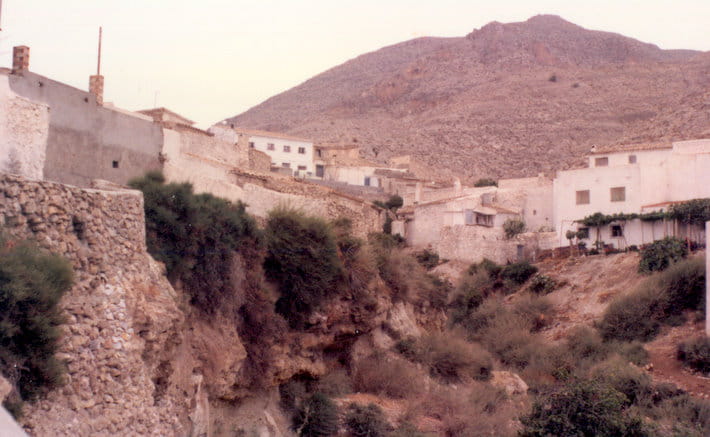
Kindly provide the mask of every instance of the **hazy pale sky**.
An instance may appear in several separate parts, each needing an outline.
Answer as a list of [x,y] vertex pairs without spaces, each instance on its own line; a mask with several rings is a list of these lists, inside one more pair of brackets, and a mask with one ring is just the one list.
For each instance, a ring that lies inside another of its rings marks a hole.
[[162,105],[196,121],[202,127],[242,112],[276,94],[297,85],[319,73],[364,53],[420,36],[463,36],[491,21],[517,22],[541,13],[558,15],[588,29],[612,31],[669,49],[683,48],[710,51],[710,0],[468,0],[191,0],[1,0],[3,5],[0,38],[0,66],[10,66],[12,47],[17,45],[31,46],[30,69],[35,72],[86,90],[89,76],[95,74],[98,27],[103,26],[102,73],[105,77],[105,99],[131,111]]

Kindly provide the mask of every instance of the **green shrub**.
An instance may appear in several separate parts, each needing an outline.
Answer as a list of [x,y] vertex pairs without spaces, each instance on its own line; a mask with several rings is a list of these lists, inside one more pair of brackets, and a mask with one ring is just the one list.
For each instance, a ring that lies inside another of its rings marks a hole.
[[431,270],[438,265],[440,260],[439,255],[435,252],[429,249],[425,249],[414,253],[414,255],[418,262],[427,270]]
[[515,236],[524,232],[526,227],[524,222],[520,219],[515,218],[511,218],[506,220],[503,224],[503,228],[507,239],[511,239]]
[[539,274],[534,276],[530,282],[529,289],[534,293],[540,295],[545,295],[551,293],[558,286],[557,281],[548,275]]
[[460,279],[457,287],[455,296],[451,304],[450,320],[452,324],[463,324],[483,302],[488,293],[491,286],[491,282],[488,274],[484,271],[472,273],[464,273]]
[[351,403],[345,416],[344,421],[346,427],[353,437],[385,437],[390,428],[384,416],[382,409],[378,406],[371,403],[366,406],[354,403]]
[[682,240],[674,237],[667,237],[663,239],[656,241],[651,244],[644,247],[641,251],[641,258],[638,271],[641,273],[649,274],[654,271],[660,271],[666,269],[672,264],[681,260],[686,257],[688,253],[687,248]]
[[663,292],[655,287],[641,288],[625,296],[615,299],[606,309],[601,320],[597,323],[597,327],[604,338],[608,340],[613,339],[627,341],[636,340],[647,341],[653,338],[658,332],[661,325],[660,321],[665,313],[666,297]]
[[496,180],[489,178],[481,178],[474,182],[474,187],[498,186],[498,184]]
[[399,208],[403,206],[403,198],[400,196],[395,194],[395,195],[390,196],[390,197],[385,204],[386,208],[387,208],[394,211]]
[[277,284],[281,296],[276,303],[276,311],[287,319],[293,328],[304,328],[309,316],[328,296],[337,293],[344,276],[342,264],[339,258],[335,238],[328,224],[321,219],[307,216],[299,211],[277,208],[269,213],[266,225],[265,236],[267,251],[264,267],[267,278]]
[[306,437],[327,437],[335,435],[338,430],[338,411],[336,406],[329,397],[321,393],[316,393],[305,401],[294,418],[294,428],[296,435]]
[[507,279],[519,285],[525,282],[538,271],[538,268],[525,261],[505,265],[500,274],[502,278]]
[[678,359],[682,361],[691,368],[706,374],[710,374],[710,338],[704,335],[702,335],[696,338],[681,343],[678,347]]
[[481,270],[486,272],[490,278],[495,278],[501,274],[502,267],[493,261],[487,258],[485,258],[478,263],[475,263],[468,267],[468,274],[473,274]]
[[701,310],[704,304],[705,274],[703,261],[700,257],[676,263],[665,271],[649,278],[637,289],[631,293],[616,299],[609,306],[597,326],[604,337],[608,339],[648,341],[656,335],[662,323],[671,323],[683,310],[690,309]]
[[616,390],[624,394],[628,400],[629,404],[633,403],[640,397],[651,391],[651,378],[641,370],[628,364],[628,361],[618,355],[600,363],[592,369],[591,376],[594,380],[608,384]]
[[144,177],[132,180],[129,185],[143,192],[146,221],[146,235],[148,251],[158,260],[165,263],[169,279],[172,283],[181,282],[189,294],[194,305],[209,314],[225,305],[235,294],[232,277],[234,254],[238,252],[247,263],[260,261],[260,234],[253,219],[246,213],[244,204],[240,202],[235,203],[207,194],[194,194],[191,184],[166,184],[163,175],[157,172],[150,172]]
[[628,401],[624,395],[606,384],[587,380],[577,380],[569,383],[540,398],[534,402],[532,412],[521,419],[523,428],[519,435],[526,437],[571,436],[597,436],[601,437],[612,436],[637,436],[646,435],[641,420],[630,415],[624,408]]
[[[33,400],[39,395],[60,385],[65,371],[64,366],[54,355],[57,350],[61,332],[60,325],[65,321],[58,304],[64,293],[71,288],[73,280],[73,271],[68,261],[56,255],[45,253],[30,243],[9,243],[0,236],[0,323],[0,370],[19,391],[19,396],[25,400]],[[9,399],[20,411],[21,399]]]
[[526,294],[519,297],[515,302],[512,309],[513,313],[521,318],[524,327],[530,331],[538,331],[552,322],[553,307],[547,298],[533,295]]

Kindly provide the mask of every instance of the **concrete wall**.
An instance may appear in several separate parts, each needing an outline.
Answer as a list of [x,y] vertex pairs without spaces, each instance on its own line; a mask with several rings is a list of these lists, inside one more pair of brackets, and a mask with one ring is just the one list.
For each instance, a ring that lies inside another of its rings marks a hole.
[[334,165],[332,166],[326,166],[325,169],[324,179],[333,181],[346,183],[350,185],[365,186],[365,178],[369,178],[369,186],[376,187],[380,187],[381,186],[379,177],[374,174],[377,167],[341,166]]
[[7,74],[0,74],[0,172],[14,173],[32,179],[43,180],[47,143],[49,132],[49,105],[31,101],[16,94],[10,89],[9,78]]
[[[230,158],[236,160],[240,159],[239,153],[235,152],[230,154],[225,151],[218,151],[212,142],[220,144],[220,140],[197,133],[183,132],[170,129],[163,129],[164,143],[163,154],[166,158],[163,167],[163,172],[168,182],[190,182],[197,193],[209,193],[233,201],[237,201],[243,197],[243,192],[240,187],[234,184],[234,179],[230,172],[236,167],[231,163]],[[234,146],[227,143],[222,143],[224,148],[234,150]],[[191,152],[195,150],[208,154],[204,155]],[[216,152],[213,156],[212,152]]]
[[[92,179],[103,179],[122,184],[148,170],[160,168],[159,155],[162,145],[162,135],[160,126],[129,114],[98,105],[94,96],[89,93],[33,73],[27,72],[22,75],[9,75],[9,81],[12,91],[30,100],[48,105],[50,109],[49,126],[44,174],[45,179],[81,186],[88,186]],[[113,161],[117,162],[118,168],[114,168]]]

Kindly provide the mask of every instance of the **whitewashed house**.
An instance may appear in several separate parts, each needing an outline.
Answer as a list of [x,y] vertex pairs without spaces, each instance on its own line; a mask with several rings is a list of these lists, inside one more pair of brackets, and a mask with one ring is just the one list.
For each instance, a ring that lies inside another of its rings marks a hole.
[[299,177],[313,177],[315,174],[313,142],[307,139],[280,133],[240,128],[223,122],[210,127],[209,131],[222,138],[235,144],[245,137],[250,148],[265,153],[271,157],[272,170]]
[[[554,221],[561,247],[567,242],[565,235],[568,230],[580,230],[589,236],[584,239],[588,247],[596,240],[596,229],[587,229],[576,221],[598,212],[607,215],[620,214],[640,214],[665,210],[674,203],[695,199],[710,197],[710,140],[705,139],[666,143],[638,144],[593,148],[589,157],[588,168],[559,171],[554,181]],[[662,220],[642,220],[637,219],[613,222],[601,228],[600,240],[620,250],[632,245],[639,246],[670,235],[684,236],[679,233],[678,224]]]

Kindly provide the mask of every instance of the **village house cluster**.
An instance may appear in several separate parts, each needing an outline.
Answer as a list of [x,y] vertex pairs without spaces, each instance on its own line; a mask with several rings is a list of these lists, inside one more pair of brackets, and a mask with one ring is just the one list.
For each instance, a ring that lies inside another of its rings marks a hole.
[[[691,229],[659,214],[678,202],[710,197],[710,139],[593,148],[590,152],[588,167],[528,178],[504,179],[484,187],[463,186],[459,180],[429,181],[417,173],[421,166],[413,156],[394,157],[385,165],[363,159],[356,144],[325,144],[287,134],[255,130],[220,122],[206,130],[197,129],[191,120],[162,107],[132,113],[103,101],[103,76],[91,76],[89,93],[30,72],[28,47],[15,47],[13,69],[0,69],[0,171],[85,187],[102,180],[121,185],[151,170],[160,170],[171,182],[190,182],[196,190],[247,203],[250,213],[263,217],[275,206],[288,205],[330,218],[342,213],[355,218],[363,233],[380,229],[385,220],[391,221],[392,232],[401,235],[412,247],[433,249],[444,258],[474,262],[486,257],[498,262],[535,258],[540,252],[566,246],[572,242],[589,247],[596,245],[622,250],[674,234],[705,242],[704,229]],[[403,197],[403,206],[396,211],[387,211],[372,204],[372,200],[383,200],[394,194]],[[581,220],[597,213],[613,218],[593,230]],[[507,228],[521,222],[514,233]]]

